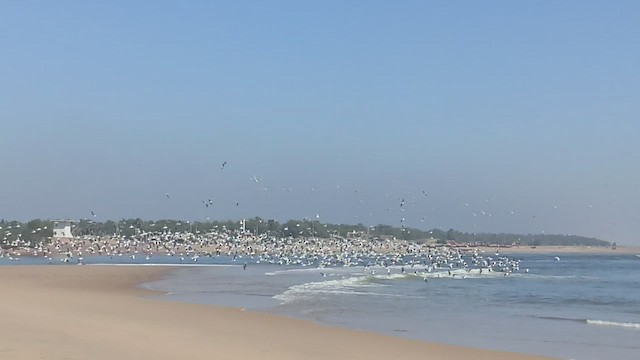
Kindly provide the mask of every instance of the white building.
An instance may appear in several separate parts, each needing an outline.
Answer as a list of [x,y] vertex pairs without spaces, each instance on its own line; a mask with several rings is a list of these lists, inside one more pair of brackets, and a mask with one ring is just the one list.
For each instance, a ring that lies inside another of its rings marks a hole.
[[53,233],[53,238],[71,238],[73,237],[72,232],[72,221],[68,220],[58,220],[54,222]]

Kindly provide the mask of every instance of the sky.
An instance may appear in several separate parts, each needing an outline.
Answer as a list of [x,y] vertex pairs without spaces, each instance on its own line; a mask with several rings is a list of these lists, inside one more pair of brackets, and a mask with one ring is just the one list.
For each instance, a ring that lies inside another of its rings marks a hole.
[[[479,232],[551,233],[589,236],[640,246],[640,42],[639,1],[402,1],[367,1],[108,1],[1,1],[0,11],[0,218],[24,220],[35,218],[90,218],[92,210],[98,220],[140,217],[144,219],[223,220],[257,216],[281,220],[311,218],[334,223],[385,224]],[[210,199],[215,206],[203,206]]]

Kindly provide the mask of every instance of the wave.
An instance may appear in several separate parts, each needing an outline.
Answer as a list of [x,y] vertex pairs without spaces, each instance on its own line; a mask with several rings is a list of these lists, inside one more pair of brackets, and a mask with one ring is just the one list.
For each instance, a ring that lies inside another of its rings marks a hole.
[[587,319],[585,321],[587,324],[594,325],[620,327],[632,329],[636,329],[640,330],[640,323],[618,322],[611,321],[597,320]]
[[624,322],[620,322],[601,320],[586,319],[566,318],[562,317],[546,316],[532,316],[539,319],[547,320],[562,321],[568,321],[581,323],[591,325],[595,325],[616,327],[620,327],[632,329],[636,329],[640,330],[640,323]]
[[464,269],[454,269],[452,270],[440,270],[428,272],[420,272],[411,274],[412,276],[421,278],[422,279],[428,278],[431,279],[433,278],[452,279],[456,280],[469,279],[501,278],[505,276],[506,273],[494,271],[489,271],[485,268],[481,273],[479,269],[471,269],[468,271]]
[[333,280],[329,280],[318,282],[311,282],[292,286],[283,293],[278,295],[273,296],[273,298],[279,300],[284,304],[292,302],[300,299],[313,297],[319,294],[344,295],[363,295],[372,296],[395,297],[407,297],[406,295],[385,293],[368,291],[361,291],[365,289],[385,288],[390,285],[375,283],[375,276],[359,276]]
[[[312,267],[288,269],[265,272],[267,276],[283,275],[297,273],[308,273],[317,272],[326,276],[368,276],[375,280],[399,280],[406,279],[447,278],[457,280],[463,279],[490,278],[498,278],[508,276],[513,276],[531,279],[549,280],[574,279],[597,279],[597,277],[578,276],[572,275],[568,276],[546,275],[539,275],[522,272],[512,272],[508,273],[501,271],[492,271],[486,268],[468,268],[470,269],[438,267],[438,268],[430,266],[426,267],[422,266],[411,267],[407,265],[393,265],[386,267],[378,265],[373,265],[366,267],[362,266],[340,267]],[[402,268],[406,272],[401,272]],[[390,269],[391,273],[387,273]]]
[[[425,297],[403,294],[394,294],[379,292],[372,292],[373,288],[383,288],[391,286],[388,281],[423,281],[429,279],[449,279],[456,280],[490,278],[494,277],[499,278],[504,277],[504,273],[484,271],[481,275],[478,269],[473,269],[469,271],[462,269],[454,269],[449,272],[440,270],[429,272],[425,271],[412,273],[412,272],[401,273],[360,275],[351,273],[352,276],[338,279],[328,279],[323,281],[311,282],[291,286],[283,293],[272,297],[285,303],[289,303],[302,298],[309,298],[319,294],[348,295],[363,295],[389,297],[414,298],[423,298]],[[339,274],[323,274],[330,277],[341,275]],[[266,273],[269,275],[277,273]]]
[[[372,275],[370,276],[373,281],[380,280],[403,280],[407,279],[412,280],[439,279],[451,279],[455,280],[472,279],[501,278],[506,276],[529,277],[536,277],[537,275],[521,273],[508,273],[497,271],[489,271],[483,268],[481,273],[480,268],[466,269],[441,269],[431,269],[431,271],[425,270],[423,269],[415,271],[407,271],[404,273],[394,273],[388,274],[384,273]],[[570,278],[568,277],[549,277],[552,278]],[[546,278],[545,276],[541,276],[538,278]]]

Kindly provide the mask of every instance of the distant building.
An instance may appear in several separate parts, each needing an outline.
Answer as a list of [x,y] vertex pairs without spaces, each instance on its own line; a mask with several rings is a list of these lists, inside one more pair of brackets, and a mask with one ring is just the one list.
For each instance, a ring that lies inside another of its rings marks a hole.
[[73,222],[69,220],[56,220],[58,221],[54,221],[53,232],[53,238],[71,238],[73,237],[72,230],[72,224]]

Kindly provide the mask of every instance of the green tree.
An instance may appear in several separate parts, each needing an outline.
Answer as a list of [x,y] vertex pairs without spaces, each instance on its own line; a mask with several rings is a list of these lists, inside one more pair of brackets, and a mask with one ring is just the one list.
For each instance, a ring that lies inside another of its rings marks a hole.
[[455,233],[453,229],[449,229],[447,232],[446,240],[453,241],[456,239]]

